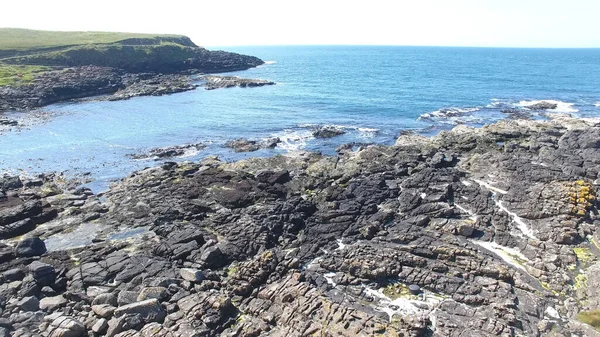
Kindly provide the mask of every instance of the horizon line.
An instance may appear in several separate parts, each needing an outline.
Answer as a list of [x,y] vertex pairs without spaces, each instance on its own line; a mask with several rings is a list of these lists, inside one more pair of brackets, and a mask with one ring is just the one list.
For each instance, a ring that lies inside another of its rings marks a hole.
[[199,44],[205,48],[220,48],[257,47],[261,48],[276,47],[413,47],[436,48],[468,48],[475,49],[479,48],[492,49],[585,49],[589,50],[596,49],[600,49],[600,46],[590,47],[563,47],[541,46],[535,46],[531,47],[525,46],[488,46],[466,45],[422,45],[400,44],[334,44],[336,43],[328,44],[322,44],[318,43],[316,44],[254,44],[214,45],[209,45]]

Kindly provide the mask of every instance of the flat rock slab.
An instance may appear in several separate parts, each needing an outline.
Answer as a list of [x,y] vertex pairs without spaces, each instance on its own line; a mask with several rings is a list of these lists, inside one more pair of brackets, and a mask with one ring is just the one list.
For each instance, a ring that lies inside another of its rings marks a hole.
[[146,323],[153,322],[162,322],[166,316],[166,313],[160,305],[157,299],[150,299],[143,301],[137,302],[120,307],[115,310],[114,315],[117,317],[130,314],[140,314]]

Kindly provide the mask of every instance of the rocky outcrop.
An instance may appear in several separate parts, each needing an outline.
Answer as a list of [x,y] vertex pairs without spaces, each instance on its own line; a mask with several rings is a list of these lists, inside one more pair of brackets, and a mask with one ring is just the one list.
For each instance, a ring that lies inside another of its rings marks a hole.
[[274,138],[270,138],[263,141],[250,140],[242,138],[232,140],[225,143],[225,147],[233,149],[236,152],[252,152],[257,151],[261,149],[271,149],[276,147],[282,141],[276,137]]
[[[0,86],[0,112],[15,110],[21,111],[42,107],[53,103],[105,95],[102,99],[113,100],[121,100],[139,96],[158,96],[192,90],[198,87],[190,76],[199,73],[214,73],[243,70],[261,65],[263,61],[255,57],[221,51],[210,51],[203,48],[171,44],[153,46],[119,45],[81,47],[56,55],[52,54],[45,59],[41,53],[13,59],[3,59],[2,62],[17,64],[37,64],[51,67],[46,71],[37,73],[31,83],[14,86]],[[274,83],[268,81],[237,79],[217,84],[217,80],[209,81],[214,87],[228,83],[244,87],[261,86]],[[13,121],[1,119],[0,126],[15,126]]]
[[313,130],[312,135],[316,138],[332,138],[341,135],[345,134],[345,131],[341,128],[333,126],[320,126],[318,127],[317,127]]
[[225,88],[240,87],[244,88],[249,87],[259,87],[267,85],[273,85],[276,83],[271,81],[258,79],[249,79],[241,78],[233,76],[203,76],[202,78],[204,81],[204,86],[206,90],[211,90]]
[[526,106],[527,109],[534,110],[547,110],[556,109],[558,105],[555,103],[543,101],[537,103]]
[[600,161],[600,125],[583,120],[559,119],[550,122],[530,121],[504,121],[478,129],[459,127],[432,138],[402,135],[395,146],[366,146],[331,157],[314,154],[300,154],[225,163],[209,157],[198,163],[171,163],[137,172],[112,187],[102,198],[88,197],[82,205],[63,209],[55,220],[27,234],[46,238],[72,231],[91,221],[101,229],[88,246],[78,248],[56,247],[39,257],[8,260],[0,265],[2,277],[13,280],[21,273],[28,273],[23,281],[4,283],[0,289],[6,301],[0,302],[7,329],[49,334],[53,326],[73,335],[93,331],[110,336],[374,336],[517,336],[597,335],[593,328],[583,323],[599,306],[594,275],[598,267],[598,169]]
[[151,149],[145,153],[137,154],[133,154],[129,156],[135,159],[152,159],[159,160],[168,158],[179,157],[184,156],[188,154],[191,155],[195,154],[199,151],[203,150],[206,146],[201,143],[197,143],[193,144],[187,144],[161,148],[157,148]]
[[14,87],[8,86],[0,86],[0,112],[10,110],[27,110],[43,106],[62,101],[93,96],[111,94],[123,88],[120,72],[112,68],[107,68],[92,66],[81,67],[47,72],[39,74],[35,81],[31,84]]

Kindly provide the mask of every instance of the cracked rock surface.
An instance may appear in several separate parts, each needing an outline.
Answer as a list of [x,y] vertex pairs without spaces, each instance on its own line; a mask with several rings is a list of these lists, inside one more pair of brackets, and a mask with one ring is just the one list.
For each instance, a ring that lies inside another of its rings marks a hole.
[[[400,137],[395,146],[369,145],[331,157],[308,153],[225,163],[209,157],[198,163],[169,163],[134,173],[98,196],[42,179],[36,182],[7,176],[0,181],[0,227],[3,239],[1,246],[0,326],[15,336],[481,336],[598,336],[598,332],[583,318],[599,309],[597,278],[598,265],[598,183],[600,164],[600,125],[595,122],[561,117],[551,121],[506,120],[478,129],[459,127],[431,138],[408,135]],[[48,252],[16,257],[15,246],[29,236],[43,239]]]

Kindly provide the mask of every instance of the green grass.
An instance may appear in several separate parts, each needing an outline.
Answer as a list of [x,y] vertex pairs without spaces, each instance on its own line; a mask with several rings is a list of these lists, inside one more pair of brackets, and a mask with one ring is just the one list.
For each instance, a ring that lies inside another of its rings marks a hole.
[[44,72],[50,69],[50,68],[42,66],[34,66],[12,65],[6,65],[0,64],[0,86],[10,85],[13,86],[24,85],[32,82],[36,73]]
[[595,311],[580,312],[577,316],[578,320],[582,322],[590,325],[597,329],[600,329],[600,310],[593,310]]
[[98,44],[109,44],[132,38],[140,39],[167,38],[185,38],[181,35],[147,34],[106,32],[77,32],[45,31],[9,28],[0,28],[0,50],[12,50],[21,51],[71,46],[79,45]]

